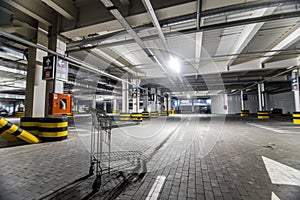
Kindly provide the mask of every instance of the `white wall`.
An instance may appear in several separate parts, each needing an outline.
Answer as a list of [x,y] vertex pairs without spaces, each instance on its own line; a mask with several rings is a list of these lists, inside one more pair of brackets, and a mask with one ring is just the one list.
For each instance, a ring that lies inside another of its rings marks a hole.
[[[212,96],[212,106],[211,104],[212,113],[219,114],[233,114],[240,113],[241,109],[241,104],[240,95],[233,95],[221,94],[223,95]],[[248,100],[246,103],[245,101],[246,109],[248,109],[250,113],[256,113],[258,109],[258,99],[256,94],[252,95],[248,95]],[[224,105],[227,105],[227,110],[224,110]]]
[[240,95],[232,95],[228,96],[228,113],[231,114],[240,113],[241,109],[241,100]]
[[228,103],[227,94],[219,94],[221,95],[212,96],[211,99],[211,109],[212,113],[217,114],[228,114],[228,110],[224,109],[224,106],[227,106],[228,109]]
[[281,108],[283,112],[283,114],[289,113],[293,113],[295,110],[295,104],[294,99],[293,92],[286,92],[284,93],[274,94],[269,96],[268,106],[269,110],[271,108]]
[[257,112],[259,108],[258,95],[256,94],[251,94],[253,95],[248,95],[248,99],[247,103],[246,103],[248,107],[247,109],[248,109],[250,113],[257,113]]

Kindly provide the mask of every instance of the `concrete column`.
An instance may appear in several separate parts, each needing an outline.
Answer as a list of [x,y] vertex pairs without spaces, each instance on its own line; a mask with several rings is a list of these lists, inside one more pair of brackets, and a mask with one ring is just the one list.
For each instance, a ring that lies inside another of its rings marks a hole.
[[171,94],[169,94],[168,99],[168,110],[171,110],[172,108],[172,99]]
[[195,111],[194,104],[194,100],[196,100],[192,98],[191,100],[192,102],[192,113],[196,112]]
[[134,85],[134,89],[136,93],[132,96],[133,106],[133,113],[138,113],[139,111],[139,97],[138,88],[140,84],[140,79],[133,79],[132,82],[135,86]]
[[128,83],[122,82],[122,112],[125,113],[129,113],[129,88]]
[[151,98],[151,112],[153,112],[157,111],[157,104],[156,106],[157,102],[157,99],[156,88],[151,88],[151,92],[150,92],[152,100]]
[[148,90],[147,88],[144,92],[143,101],[143,109],[144,111],[148,111],[148,98],[149,100],[148,94]]
[[240,94],[241,102],[241,110],[245,110],[244,96],[244,93],[242,89]]
[[248,109],[247,100],[248,102],[247,97],[247,93],[246,95],[242,89],[240,94],[241,102],[241,110],[247,110]]
[[107,102],[105,101],[103,101],[103,112],[107,112]]
[[258,86],[258,93],[259,107],[259,111],[266,111],[266,105],[265,90],[264,83],[259,83]]
[[96,95],[93,95],[92,100],[92,106],[90,106],[94,109],[96,109]]
[[292,76],[292,87],[294,95],[295,105],[295,110],[296,112],[300,112],[300,99],[299,86],[299,82],[300,70],[298,69],[294,70],[293,69]]
[[156,97],[155,101],[156,99],[155,104],[155,111],[160,112],[161,109],[159,104],[158,103],[160,99],[161,93],[160,89],[156,89]]
[[117,114],[119,111],[119,106],[117,98],[114,98],[113,101],[113,114]]
[[[48,48],[61,54],[65,54],[66,48],[66,44],[58,38],[59,28],[60,24],[59,23],[59,16],[56,16],[56,20],[54,20],[55,22],[51,27],[49,31],[49,39]],[[53,79],[55,80],[47,80],[46,83],[46,100],[45,113],[45,117],[48,117],[49,105],[49,94],[52,93],[64,93],[64,82],[62,81],[57,80]]]
[[[26,81],[26,85],[25,96],[26,94],[25,103],[25,117],[45,117],[45,104],[48,104],[45,97],[46,93],[46,82],[42,80],[42,60],[44,56],[47,56],[47,53],[41,50],[29,46],[28,51],[28,64]],[[38,28],[37,37],[36,35],[37,44],[47,47],[48,45],[48,40],[47,33]]]

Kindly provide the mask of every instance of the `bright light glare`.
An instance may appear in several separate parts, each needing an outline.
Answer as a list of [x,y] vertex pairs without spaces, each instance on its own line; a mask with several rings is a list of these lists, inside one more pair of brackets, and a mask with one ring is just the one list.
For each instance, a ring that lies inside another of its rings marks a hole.
[[169,68],[173,69],[175,72],[179,73],[180,71],[180,66],[179,61],[175,58],[171,57],[169,61]]

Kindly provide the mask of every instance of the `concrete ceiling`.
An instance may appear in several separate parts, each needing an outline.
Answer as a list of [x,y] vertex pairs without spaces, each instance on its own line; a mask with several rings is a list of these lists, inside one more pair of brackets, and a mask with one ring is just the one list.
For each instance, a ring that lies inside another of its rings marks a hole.
[[[279,0],[253,1],[233,0],[228,1],[216,0],[169,0],[165,1],[155,0],[63,0],[0,0],[0,30],[17,36],[35,43],[38,31],[47,32],[54,24],[59,23],[58,33],[61,39],[67,43],[67,52],[69,56],[74,57],[120,78],[140,78],[145,86],[156,86],[175,95],[185,95],[189,93],[199,96],[217,91],[226,92],[234,92],[247,87],[258,81],[264,80],[284,71],[289,67],[299,65],[300,36],[300,0]],[[0,93],[10,93],[14,90],[21,94],[25,88],[26,56],[28,45],[22,44],[0,34],[0,64],[1,78]],[[87,73],[83,66],[74,63],[72,67],[74,73],[70,73],[70,81],[66,86],[66,90],[73,90],[76,81],[86,84],[92,84],[92,80],[82,78],[92,76],[101,81],[94,86],[100,88],[99,93],[111,94],[110,90],[120,95],[120,86],[106,86],[117,82],[98,74],[79,75],[76,73]],[[289,71],[287,73],[268,81],[270,93],[289,89]],[[180,63],[180,73],[175,72],[168,64],[171,56],[176,58]]]

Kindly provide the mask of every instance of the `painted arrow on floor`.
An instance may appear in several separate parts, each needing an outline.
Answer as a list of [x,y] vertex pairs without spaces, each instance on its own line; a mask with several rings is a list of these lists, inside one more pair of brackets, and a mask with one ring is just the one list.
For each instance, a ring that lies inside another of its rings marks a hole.
[[[262,157],[262,158],[270,178],[272,183],[274,184],[289,185],[300,186],[300,171],[291,167],[278,162],[263,156]],[[279,199],[273,191],[272,194],[272,200],[279,200]]]
[[272,193],[271,200],[280,200],[278,196],[273,192]]

